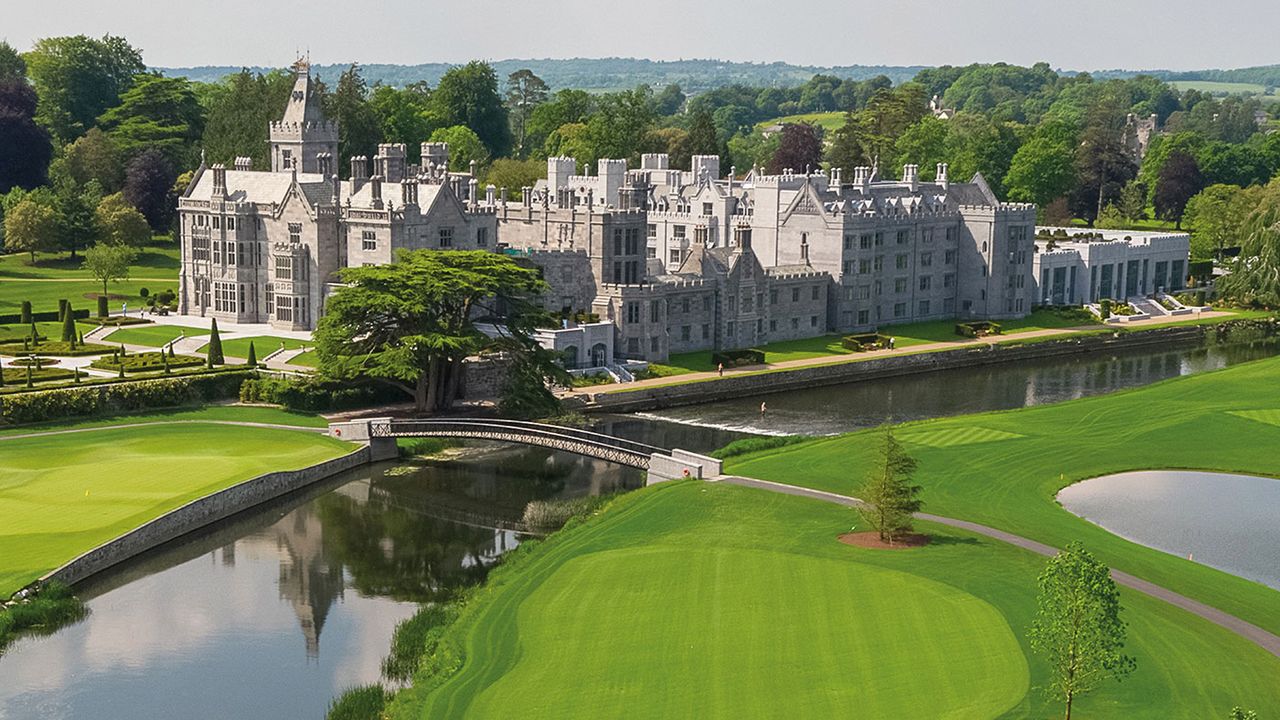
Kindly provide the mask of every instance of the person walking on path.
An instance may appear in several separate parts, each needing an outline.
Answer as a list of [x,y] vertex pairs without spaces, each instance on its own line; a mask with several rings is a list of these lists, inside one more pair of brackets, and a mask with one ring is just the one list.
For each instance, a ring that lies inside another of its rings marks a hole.
[[762,417],[766,414],[767,408],[766,402],[762,401],[760,407],[760,413]]
[[888,346],[890,350],[894,350],[895,348],[895,338],[891,336],[888,340]]
[[724,373],[724,366],[722,361],[720,364],[719,362],[717,369],[719,377],[723,377]]

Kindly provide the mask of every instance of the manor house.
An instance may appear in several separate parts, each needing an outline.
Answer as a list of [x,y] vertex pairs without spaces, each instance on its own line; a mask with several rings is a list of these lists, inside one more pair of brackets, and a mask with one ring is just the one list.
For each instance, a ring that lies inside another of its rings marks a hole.
[[[1017,318],[1027,314],[1040,293],[1033,278],[1035,207],[1000,202],[980,174],[965,182],[951,182],[946,164],[938,165],[934,180],[924,181],[913,164],[891,179],[873,167],[856,167],[848,180],[841,171],[723,172],[716,156],[694,156],[690,170],[671,169],[666,154],[646,154],[634,170],[624,160],[601,159],[592,175],[570,158],[549,158],[546,179],[528,188],[479,188],[475,172],[449,172],[447,144],[422,143],[420,165],[408,165],[404,145],[381,144],[375,158],[352,157],[347,181],[337,177],[337,125],[323,116],[306,63],[298,63],[290,99],[281,120],[270,126],[271,170],[255,171],[243,157],[231,168],[202,165],[179,202],[182,251],[180,306],[183,313],[292,329],[312,329],[341,267],[390,262],[399,248],[482,249],[504,252],[540,267],[550,288],[543,303],[566,318],[563,330],[543,334],[544,342],[564,352],[570,366],[600,366],[621,358],[661,361],[673,353],[751,347],[770,342],[926,320]],[[588,333],[576,325],[597,322]]]

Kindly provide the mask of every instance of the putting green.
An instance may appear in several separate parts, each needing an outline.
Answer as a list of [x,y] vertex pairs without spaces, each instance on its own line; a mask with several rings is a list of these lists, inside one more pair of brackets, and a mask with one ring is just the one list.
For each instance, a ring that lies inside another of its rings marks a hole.
[[6,597],[28,582],[80,554],[185,503],[260,474],[303,467],[347,453],[352,446],[316,433],[265,428],[208,424],[154,425],[146,427],[103,429],[0,441],[0,519],[0,597]]
[[[911,551],[872,550],[841,545],[834,536],[861,520],[847,507],[753,489],[688,481],[647,488],[614,501],[601,516],[553,536],[500,566],[445,633],[435,658],[394,701],[387,716],[396,720],[439,718],[854,718],[870,720],[908,718],[1060,718],[1061,706],[1036,689],[1048,683],[1047,667],[1027,646],[1026,631],[1035,616],[1036,579],[1046,560],[1008,544],[947,527],[920,523],[934,542]],[[1130,635],[1126,650],[1137,659],[1138,671],[1123,683],[1106,683],[1077,703],[1080,717],[1158,720],[1224,717],[1234,704],[1258,708],[1280,706],[1280,660],[1245,639],[1158,600],[1122,589]]]
[[[522,651],[517,666],[478,698],[469,716],[500,718],[519,706],[531,717],[565,716],[564,696],[547,687],[573,685],[573,717],[863,717],[985,718],[997,716],[1021,699],[1028,686],[1028,669],[1010,627],[992,605],[949,586],[905,573],[844,561],[779,552],[726,548],[681,549],[663,547],[595,553],[567,562],[521,604],[518,616]],[[614,656],[610,663],[597,662],[603,652]]]

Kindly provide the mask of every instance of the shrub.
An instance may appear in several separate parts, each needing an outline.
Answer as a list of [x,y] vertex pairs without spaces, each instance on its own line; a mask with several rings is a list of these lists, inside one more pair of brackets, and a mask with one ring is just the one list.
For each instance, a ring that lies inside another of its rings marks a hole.
[[451,604],[422,606],[412,618],[399,622],[394,631],[390,654],[382,661],[382,673],[387,679],[402,682],[410,681],[417,671],[428,648],[434,644],[440,633],[456,619],[458,612],[456,605]]
[[90,363],[91,367],[109,371],[118,371],[122,369],[127,372],[139,372],[158,371],[169,368],[197,367],[205,362],[199,357],[184,355],[171,359],[162,351],[146,351],[100,358]]
[[32,312],[32,306],[30,300],[24,300],[21,304],[19,320],[17,321],[23,324],[29,324],[33,321]]
[[147,298],[150,294],[149,289],[145,287],[141,287],[139,291],[139,296],[143,298]]
[[[10,325],[15,324],[29,325],[34,322],[63,321],[58,311],[30,312],[24,309],[25,317],[23,313],[0,315],[0,324]],[[77,319],[87,318],[89,314],[87,310],[73,311],[73,317]],[[29,306],[28,302],[23,304]]]
[[[91,343],[78,343],[73,346],[71,342],[43,342],[32,348],[23,340],[24,352],[44,356],[53,356],[70,357],[101,354],[110,352],[114,349],[110,346]],[[11,341],[7,343],[0,343],[0,352],[11,354],[17,354],[20,341]]]
[[1112,302],[1108,299],[1102,299],[1099,303],[1100,315],[1103,320],[1108,319],[1112,313]]
[[582,517],[595,513],[612,499],[612,495],[600,495],[571,498],[531,501],[524,509],[522,520],[528,526],[543,531],[559,529],[574,517]]
[[406,437],[397,439],[397,446],[400,457],[428,456],[435,454],[447,448],[454,447],[457,443],[449,439],[428,437]]
[[711,357],[712,365],[717,366],[722,363],[726,368],[761,364],[765,363],[765,356],[763,351],[756,349],[742,349],[738,350],[721,351],[713,353]]
[[172,377],[123,382],[109,381],[60,388],[17,393],[0,396],[0,420],[12,424],[26,424],[74,417],[113,414],[234,398],[237,390],[246,379],[254,376],[253,371],[237,369],[212,373],[196,373]]
[[104,318],[109,317],[108,300],[105,295],[99,295],[97,298],[97,317]]
[[349,689],[332,701],[325,720],[379,720],[385,707],[393,695],[377,683]]
[[211,322],[211,330],[207,353],[208,366],[224,364],[225,360],[221,341],[215,317]]
[[721,448],[711,453],[712,457],[722,459],[772,449],[802,442],[810,438],[803,436],[789,435],[784,436],[749,437],[736,440]]
[[31,630],[45,634],[50,633],[67,624],[81,619],[87,612],[82,602],[74,596],[65,584],[51,582],[38,589],[34,594],[23,600],[0,610],[0,655],[11,641],[22,631]]
[[277,404],[291,410],[318,411],[349,409],[405,400],[403,392],[389,385],[374,383],[359,385],[317,378],[283,378],[263,377],[245,381],[238,392],[241,402],[256,402]]

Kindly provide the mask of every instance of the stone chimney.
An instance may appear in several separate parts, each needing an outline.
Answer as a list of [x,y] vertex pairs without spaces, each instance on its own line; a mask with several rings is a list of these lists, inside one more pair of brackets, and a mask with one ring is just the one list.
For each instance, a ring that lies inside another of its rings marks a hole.
[[854,174],[853,185],[863,192],[867,191],[869,187],[872,172],[872,168],[865,166],[859,166],[854,168]]
[[317,171],[326,178],[333,173],[333,165],[332,154],[327,152],[321,152],[316,155],[316,159]]
[[948,168],[948,163],[938,163],[936,167],[936,182],[945,190],[949,189]]
[[743,223],[738,225],[734,229],[734,242],[739,251],[746,251],[751,249],[751,229],[749,225]]
[[226,169],[224,165],[219,163],[212,166],[211,170],[213,174],[213,185],[212,194],[214,198],[223,199],[227,196],[226,173]]
[[401,188],[402,206],[418,205],[418,184],[416,180],[411,178],[406,178],[400,182]]
[[478,192],[478,179],[472,174],[468,181],[468,204],[473,210],[477,206],[479,201]]
[[234,159],[234,169],[237,171],[250,171],[252,168],[252,159],[248,157],[239,156]]
[[918,165],[910,164],[906,164],[903,168],[902,182],[906,184],[913,193],[918,190]]
[[486,187],[485,201],[486,205],[492,207],[496,205],[496,187],[492,184],[488,184]]
[[351,180],[363,180],[368,179],[369,175],[368,166],[368,160],[367,156],[354,156],[350,158],[351,170]]
[[530,206],[532,203],[532,188],[529,186],[522,186],[522,201],[525,206]]
[[382,194],[382,187],[383,177],[375,175],[370,178],[371,194],[371,205],[373,208],[380,209],[383,207]]

